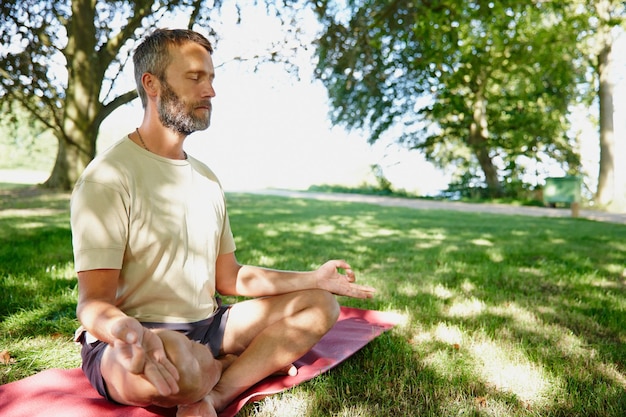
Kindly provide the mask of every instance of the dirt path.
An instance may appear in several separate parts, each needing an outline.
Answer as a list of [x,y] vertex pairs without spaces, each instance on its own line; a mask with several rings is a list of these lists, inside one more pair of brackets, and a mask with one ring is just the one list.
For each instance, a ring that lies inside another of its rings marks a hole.
[[[502,204],[451,202],[366,195],[339,193],[327,193],[281,190],[269,190],[261,190],[247,191],[245,193],[281,196],[329,201],[341,201],[366,203],[384,206],[393,206],[432,210],[446,210],[470,212],[478,212],[498,214],[520,215],[542,217],[572,217],[571,209],[522,206],[515,206]],[[579,211],[579,217],[596,221],[626,224],[626,213],[611,213],[593,210],[584,209]]]

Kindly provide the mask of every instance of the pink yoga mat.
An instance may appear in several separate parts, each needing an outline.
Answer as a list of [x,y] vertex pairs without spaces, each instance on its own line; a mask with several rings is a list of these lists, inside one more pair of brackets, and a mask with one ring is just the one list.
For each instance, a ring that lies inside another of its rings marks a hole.
[[[134,417],[175,416],[175,409],[165,409],[156,407],[142,408],[116,405],[105,400],[92,388],[80,369],[51,369],[21,380],[0,386],[0,417]],[[233,417],[247,402],[257,401],[269,395],[280,392],[312,378],[336,366],[382,333],[398,323],[398,315],[391,313],[342,307],[339,320],[327,335],[310,351],[295,363],[298,368],[298,375],[294,377],[284,376],[267,378],[246,391],[221,413],[219,417]]]

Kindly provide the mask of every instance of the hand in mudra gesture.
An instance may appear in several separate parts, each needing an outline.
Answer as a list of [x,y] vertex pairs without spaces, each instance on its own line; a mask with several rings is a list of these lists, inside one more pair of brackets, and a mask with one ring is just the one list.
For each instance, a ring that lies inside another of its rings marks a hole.
[[[372,298],[376,290],[372,287],[355,284],[356,278],[354,273],[350,266],[346,261],[340,260],[330,260],[318,268],[315,272],[318,287],[337,295],[363,299],[366,298]],[[338,270],[343,269],[343,274]]]
[[121,364],[130,372],[134,374],[143,374],[148,381],[153,384],[160,394],[164,396],[175,394],[179,391],[178,383],[179,375],[176,368],[167,357],[161,338],[153,331],[144,327],[135,319],[128,317],[124,317],[116,322],[113,326],[111,332],[114,338],[112,346],[119,351]]

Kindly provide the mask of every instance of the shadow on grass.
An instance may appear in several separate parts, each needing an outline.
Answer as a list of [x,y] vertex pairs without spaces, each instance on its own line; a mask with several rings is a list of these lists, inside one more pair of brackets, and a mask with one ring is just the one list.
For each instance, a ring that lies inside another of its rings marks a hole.
[[75,316],[76,296],[76,280],[72,265],[71,234],[69,226],[68,198],[66,193],[53,193],[29,187],[16,187],[9,190],[5,189],[0,193],[0,290],[0,332],[7,338],[44,336],[56,333],[63,333],[69,337],[76,326]]
[[[307,415],[376,416],[380,415],[567,416],[621,416],[626,408],[626,314],[626,240],[626,226],[571,219],[552,219],[405,209],[367,205],[232,194],[228,196],[230,216],[241,262],[283,269],[303,270],[317,267],[329,258],[343,257],[351,263],[360,281],[379,288],[375,300],[340,299],[347,306],[401,312],[408,322],[382,335],[336,369],[293,390],[305,393],[310,402]],[[32,335],[69,334],[74,329],[75,287],[66,196],[22,194],[18,199],[6,192],[0,195],[0,333],[18,338]],[[259,409],[263,405],[250,405],[243,414]]]
[[[326,377],[309,384],[315,404],[307,415],[459,415],[576,415],[621,416],[626,405],[626,323],[625,226],[574,219],[555,219],[437,211],[421,211],[353,204],[242,195],[229,195],[229,205],[240,260],[278,268],[305,269],[316,267],[328,258],[345,257],[352,265],[361,281],[379,288],[376,300],[341,299],[342,305],[405,312],[410,324],[404,337],[392,337],[393,346],[382,348],[387,358],[398,365],[379,364],[388,378],[370,371],[378,368],[365,357],[385,343],[377,338],[363,351]],[[341,388],[349,385],[353,396],[340,392],[328,397],[320,393]],[[317,384],[329,384],[320,390]]]

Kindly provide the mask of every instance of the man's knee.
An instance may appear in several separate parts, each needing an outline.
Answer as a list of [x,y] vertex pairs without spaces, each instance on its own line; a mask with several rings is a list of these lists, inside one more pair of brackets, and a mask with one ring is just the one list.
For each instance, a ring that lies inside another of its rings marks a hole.
[[180,377],[178,382],[179,392],[172,396],[155,400],[155,404],[169,406],[192,403],[200,400],[210,392],[221,376],[221,365],[213,356],[211,352],[207,347],[192,341],[180,333],[167,331],[157,333],[162,340],[168,357],[178,371]]
[[339,316],[340,308],[336,298],[333,294],[323,290],[311,290],[307,296],[311,303],[312,308],[314,308],[320,320],[320,324],[324,326],[321,331],[325,333],[327,331],[335,324]]
[[182,334],[168,330],[156,330],[155,332],[161,339],[168,358],[177,369],[179,376],[177,383],[179,388],[178,393],[167,396],[160,395],[155,387],[142,375],[136,375],[129,372],[125,367],[121,365],[117,357],[118,353],[114,348],[108,348],[103,357],[101,367],[103,376],[106,382],[109,393],[112,399],[123,404],[140,406],[155,405],[166,407],[172,407],[181,404],[186,404],[197,402],[209,393],[221,376],[221,364],[213,358],[211,351],[206,347],[190,340]]

